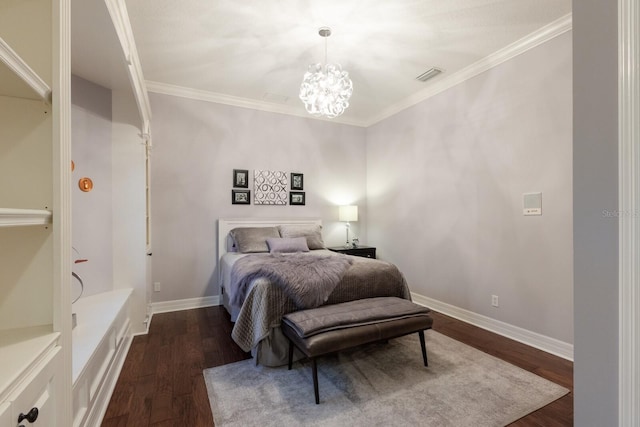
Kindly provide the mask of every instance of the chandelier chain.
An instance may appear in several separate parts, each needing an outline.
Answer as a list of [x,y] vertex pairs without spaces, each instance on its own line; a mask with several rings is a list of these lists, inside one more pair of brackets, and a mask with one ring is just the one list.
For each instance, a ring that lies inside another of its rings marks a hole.
[[324,37],[325,41],[325,62],[324,60],[325,65],[328,64],[328,57],[327,53],[328,37]]

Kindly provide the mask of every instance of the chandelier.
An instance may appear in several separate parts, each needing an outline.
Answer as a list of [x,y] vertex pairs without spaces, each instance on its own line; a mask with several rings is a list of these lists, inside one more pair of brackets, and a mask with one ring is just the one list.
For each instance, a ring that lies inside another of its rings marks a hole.
[[331,29],[327,27],[321,27],[319,30],[319,35],[325,38],[325,65],[318,63],[309,65],[308,71],[304,75],[299,96],[305,106],[307,112],[315,116],[320,116],[330,118],[334,118],[343,114],[346,109],[349,105],[349,100],[353,91],[353,86],[347,71],[343,71],[339,64],[331,64],[327,63],[327,39],[331,34]]

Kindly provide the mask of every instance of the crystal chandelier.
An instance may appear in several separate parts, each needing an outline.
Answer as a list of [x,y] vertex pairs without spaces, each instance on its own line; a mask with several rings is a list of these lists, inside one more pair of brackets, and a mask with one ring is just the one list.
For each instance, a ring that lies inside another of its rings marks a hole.
[[325,38],[325,66],[320,63],[309,65],[308,71],[304,75],[299,97],[303,102],[308,113],[317,116],[332,118],[339,116],[348,108],[353,89],[352,81],[349,79],[348,72],[342,70],[340,64],[331,64],[327,63],[327,39],[331,34],[331,29],[327,27],[321,27],[319,30],[319,35]]

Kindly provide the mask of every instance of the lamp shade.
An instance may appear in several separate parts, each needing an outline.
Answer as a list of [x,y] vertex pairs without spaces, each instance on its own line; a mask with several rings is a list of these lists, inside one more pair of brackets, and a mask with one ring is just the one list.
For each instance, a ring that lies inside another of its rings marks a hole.
[[345,206],[339,206],[339,221],[344,221],[349,222],[354,221],[358,221],[358,205],[349,205]]

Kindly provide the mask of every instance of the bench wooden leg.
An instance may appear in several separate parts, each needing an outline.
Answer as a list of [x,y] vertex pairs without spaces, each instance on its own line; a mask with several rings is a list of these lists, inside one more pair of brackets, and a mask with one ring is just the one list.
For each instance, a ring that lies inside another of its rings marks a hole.
[[428,362],[427,357],[425,340],[424,331],[419,331],[418,333],[419,335],[421,346],[424,364],[424,365],[428,367]]
[[319,404],[319,393],[318,382],[317,367],[317,363],[316,358],[312,358],[312,364],[313,382],[314,386],[315,402],[317,404]]
[[288,353],[288,370],[291,370],[292,368],[293,354],[293,343],[291,339],[288,339],[289,344]]

